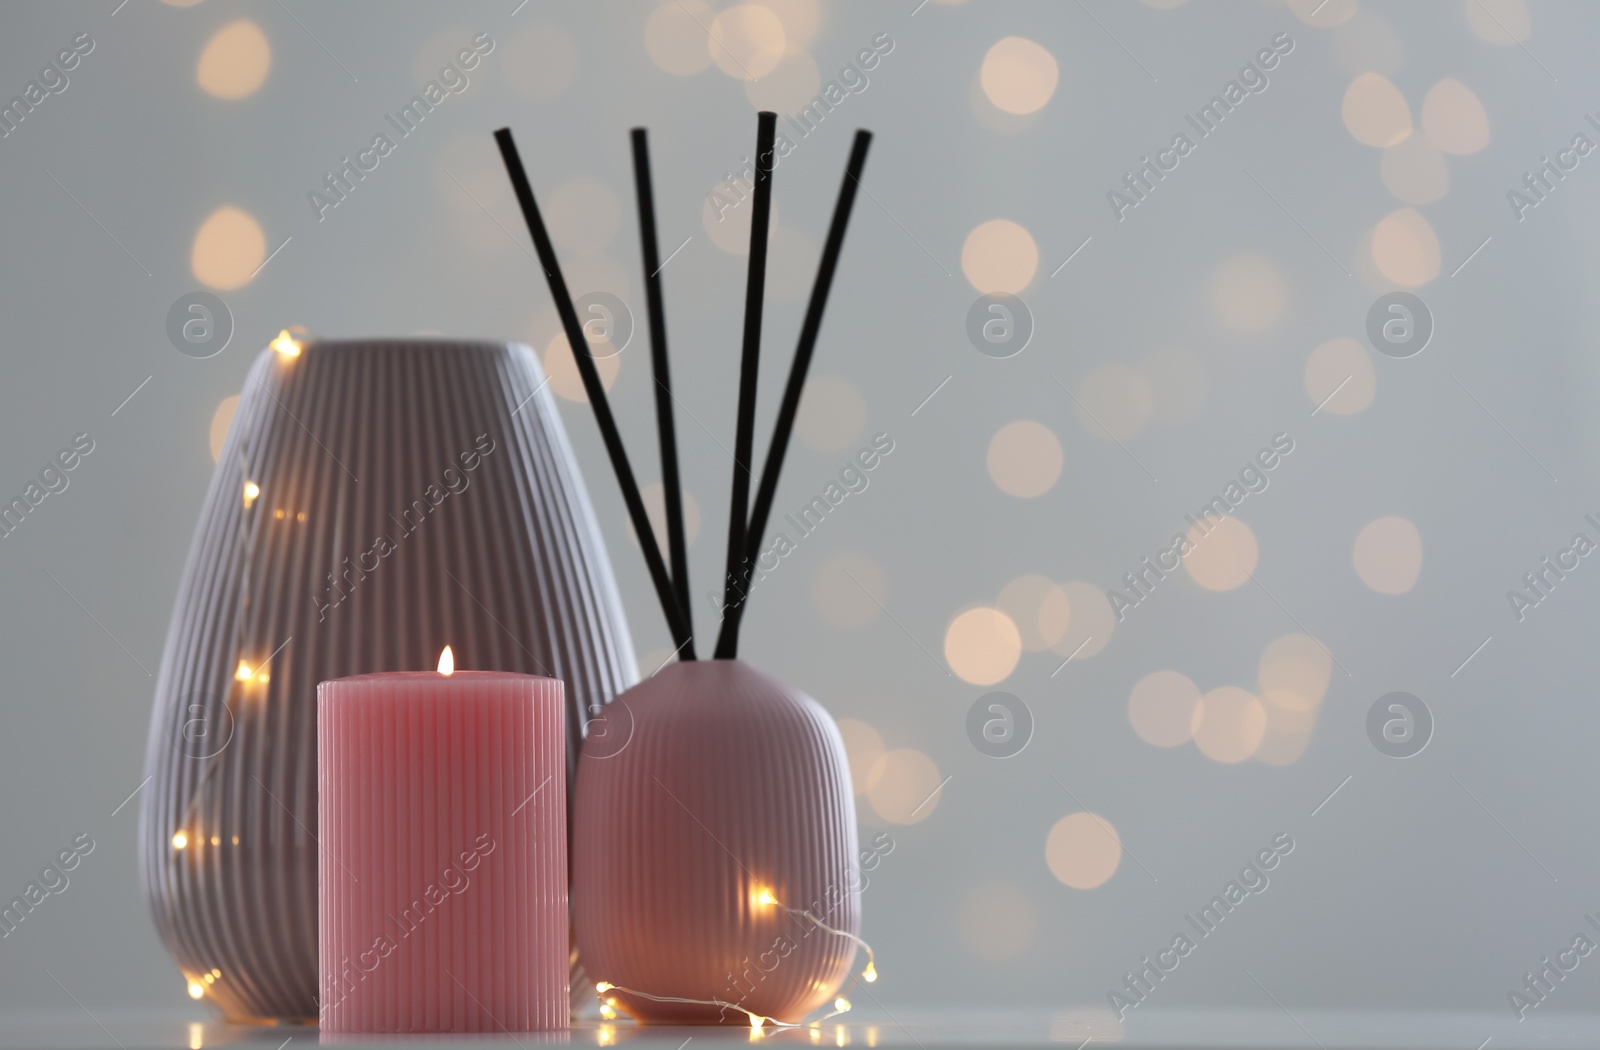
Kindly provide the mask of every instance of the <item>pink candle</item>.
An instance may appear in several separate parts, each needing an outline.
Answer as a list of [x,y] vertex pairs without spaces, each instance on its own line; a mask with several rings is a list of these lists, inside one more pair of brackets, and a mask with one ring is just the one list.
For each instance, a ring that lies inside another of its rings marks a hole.
[[323,682],[318,686],[319,948],[320,1021],[323,1032],[489,1032],[566,1028],[569,1014],[568,918],[563,683],[554,679],[499,672],[449,671],[447,649],[439,671],[371,674]]

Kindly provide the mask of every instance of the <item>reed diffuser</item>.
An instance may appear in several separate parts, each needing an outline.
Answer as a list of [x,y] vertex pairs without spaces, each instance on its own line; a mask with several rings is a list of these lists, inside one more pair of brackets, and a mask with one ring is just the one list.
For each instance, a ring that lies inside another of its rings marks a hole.
[[[825,1005],[835,1013],[850,1008],[840,992],[861,946],[854,798],[843,744],[832,718],[814,699],[737,659],[738,639],[748,592],[872,135],[856,132],[754,500],[750,488],[774,160],[775,113],[759,114],[722,622],[710,661],[696,659],[647,135],[642,128],[631,133],[649,320],[670,564],[659,549],[605,392],[511,134],[506,128],[495,134],[610,458],[680,659],[616,699],[604,735],[592,735],[579,760],[572,831],[573,909],[580,954],[607,1017],[622,1013],[651,1022],[794,1025]],[[860,978],[871,982],[877,974],[869,956]]]

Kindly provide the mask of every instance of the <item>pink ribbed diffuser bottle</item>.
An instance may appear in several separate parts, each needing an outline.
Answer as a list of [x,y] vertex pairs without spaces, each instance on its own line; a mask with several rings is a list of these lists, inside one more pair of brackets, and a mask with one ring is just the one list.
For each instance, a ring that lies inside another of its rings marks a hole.
[[[777,114],[762,110],[758,126],[723,612],[712,661],[697,659],[674,426],[647,134],[635,128],[632,137],[670,566],[661,551],[584,332],[509,128],[496,131],[497,143],[551,291],[681,662],[665,668],[621,696],[589,728],[574,783],[573,914],[581,958],[607,1017],[619,1009],[641,1020],[685,1023],[794,1024],[834,997],[847,977],[859,940],[859,878],[853,793],[843,742],[830,716],[813,698],[737,660],[740,623],[871,135],[856,132],[758,488],[750,491]],[[874,977],[869,948],[865,982]]]
[[371,674],[326,682],[318,686],[319,956],[320,1021],[323,1032],[490,1032],[566,1028],[569,1014],[568,923],[563,684],[553,679],[497,672]]
[[[578,764],[573,835],[573,905],[581,955],[590,979],[618,986],[604,993],[618,1008],[642,1020],[675,1023],[748,1023],[747,1012],[792,1023],[835,997],[857,952],[853,939],[823,927],[858,935],[860,918],[855,809],[846,754],[834,721],[814,699],[736,659],[671,664],[613,701],[604,735],[592,733]],[[723,1006],[659,1001],[636,993],[730,1004]],[[809,911],[822,925],[796,913]]]

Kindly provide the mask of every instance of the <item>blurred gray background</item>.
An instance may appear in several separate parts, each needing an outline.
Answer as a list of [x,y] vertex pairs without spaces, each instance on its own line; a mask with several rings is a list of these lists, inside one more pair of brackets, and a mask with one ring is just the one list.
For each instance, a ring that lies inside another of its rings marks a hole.
[[[881,432],[894,450],[754,591],[741,655],[814,694],[841,722],[852,751],[864,847],[890,842],[864,896],[864,935],[877,947],[883,1003],[1107,1009],[1107,996],[1282,832],[1296,845],[1254,893],[1152,993],[1149,1006],[1477,1011],[1515,1032],[1510,992],[1600,912],[1594,628],[1600,621],[1600,570],[1575,554],[1544,598],[1522,581],[1583,534],[1600,544],[1594,295],[1600,162],[1573,139],[1600,144],[1597,10],[1580,4],[1514,2],[888,2],[328,4],[95,0],[0,9],[0,101],[21,94],[62,49],[93,47],[0,142],[0,495],[19,495],[58,449],[87,432],[95,448],[1,545],[0,896],[10,897],[81,832],[97,843],[70,883],[0,944],[0,1010],[138,1007],[199,1011],[148,922],[135,867],[136,804],[112,812],[141,782],[154,670],[226,409],[256,352],[288,325],[330,338],[431,333],[530,342],[546,360],[624,592],[644,674],[671,649],[589,410],[580,397],[490,133],[512,126],[576,292],[612,291],[644,322],[627,129],[651,129],[667,299],[701,631],[710,632],[723,556],[749,205],[715,209],[751,153],[758,107],[794,115],[838,81],[832,112],[808,133],[780,118],[793,149],[778,165],[758,452],[762,454],[854,127],[876,133],[774,517],[799,509]],[[1294,443],[1217,532],[1117,623],[1103,594],[1157,553],[1279,433]],[[646,333],[622,350],[611,392],[643,481],[657,482]],[[167,338],[168,307],[197,289],[222,297],[236,328],[224,352],[194,360]],[[1375,300],[1396,289],[1421,297],[1435,330],[1419,355],[1377,353],[1366,331]],[[1020,296],[1035,332],[1014,357],[983,354],[968,337],[968,310],[994,290]],[[1021,699],[1034,722],[1025,750],[1000,760],[974,745],[968,710],[993,689]],[[1369,708],[1397,690],[1421,699],[1435,724],[1420,754],[1391,758],[1368,735]],[[403,138],[386,121],[480,33],[494,44],[461,89]],[[316,211],[326,173],[386,132],[395,146],[341,204]],[[1108,194],[1183,132],[1194,147],[1122,217]],[[1600,1012],[1600,961],[1561,981],[1536,1013]],[[1205,137],[1187,121],[1233,80],[1254,86]],[[1559,154],[1575,165],[1534,205],[1523,176]],[[1281,49],[1264,81],[1241,71],[1277,38]],[[840,74],[876,45],[874,68]],[[1515,613],[1509,588],[1542,601]]]

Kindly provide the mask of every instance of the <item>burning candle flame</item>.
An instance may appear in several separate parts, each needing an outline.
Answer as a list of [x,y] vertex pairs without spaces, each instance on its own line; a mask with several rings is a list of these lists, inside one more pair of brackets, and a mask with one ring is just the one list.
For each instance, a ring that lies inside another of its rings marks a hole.
[[450,646],[446,645],[442,651],[439,660],[437,670],[440,675],[449,676],[453,674],[454,670],[454,660],[452,651]]

